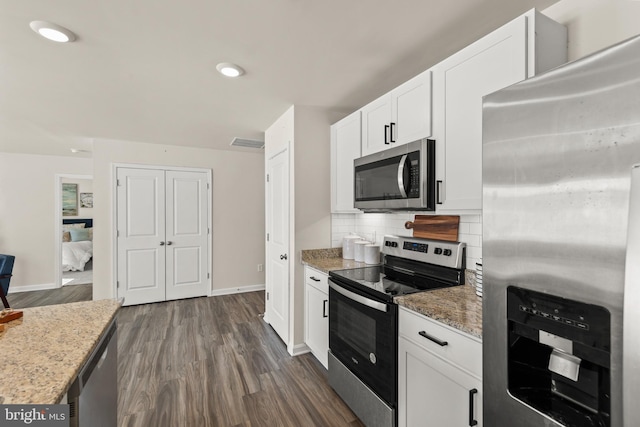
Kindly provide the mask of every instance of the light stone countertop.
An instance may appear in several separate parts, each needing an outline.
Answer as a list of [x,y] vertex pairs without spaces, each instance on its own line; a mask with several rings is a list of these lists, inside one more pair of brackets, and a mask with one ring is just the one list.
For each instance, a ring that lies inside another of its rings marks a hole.
[[[482,298],[476,295],[474,286],[468,283],[473,283],[474,273],[467,269],[465,278],[467,284],[453,287],[431,290],[394,298],[395,302],[402,306],[476,337],[482,338]],[[333,248],[329,249],[302,250],[302,263],[326,273],[332,270],[365,267],[369,265],[351,260],[342,259],[342,248]]]
[[114,317],[121,304],[115,300],[99,300],[21,309],[24,313],[23,318],[7,323],[9,327],[6,331],[0,334],[0,404],[52,404],[59,403],[82,368],[108,325]]
[[342,248],[330,248],[328,249],[324,249],[302,250],[302,261],[303,263],[324,273],[328,274],[329,271],[373,266],[362,262],[357,262],[352,259],[342,259]]
[[482,339],[482,298],[476,295],[474,286],[466,284],[463,285],[420,292],[406,296],[396,297],[395,302],[402,306],[476,337]]

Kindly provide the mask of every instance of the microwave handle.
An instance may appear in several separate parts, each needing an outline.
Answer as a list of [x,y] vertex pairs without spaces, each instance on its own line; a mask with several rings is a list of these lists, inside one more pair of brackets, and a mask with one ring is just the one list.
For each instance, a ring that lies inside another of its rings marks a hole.
[[405,188],[404,175],[406,165],[407,161],[407,154],[406,154],[402,156],[402,157],[399,164],[397,176],[398,187],[401,195],[403,198],[407,198],[407,193]]

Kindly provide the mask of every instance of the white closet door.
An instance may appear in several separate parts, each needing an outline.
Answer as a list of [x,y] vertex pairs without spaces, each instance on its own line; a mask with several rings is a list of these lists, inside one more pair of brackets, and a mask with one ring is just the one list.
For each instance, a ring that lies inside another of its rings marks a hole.
[[208,192],[207,188],[208,176],[205,172],[166,171],[166,178],[166,274],[166,299],[169,300],[208,295],[208,280],[207,276],[208,264],[208,226]]
[[267,244],[267,262],[265,319],[279,335],[285,343],[289,344],[289,300],[290,296],[289,283],[289,268],[290,264],[289,243],[290,234],[289,230],[290,224],[289,205],[289,149],[287,148],[268,160],[267,167],[268,176],[267,191],[267,230],[269,237]]
[[125,298],[124,305],[147,303],[165,300],[165,171],[139,169],[117,168],[117,218],[118,236],[117,240],[118,296]]

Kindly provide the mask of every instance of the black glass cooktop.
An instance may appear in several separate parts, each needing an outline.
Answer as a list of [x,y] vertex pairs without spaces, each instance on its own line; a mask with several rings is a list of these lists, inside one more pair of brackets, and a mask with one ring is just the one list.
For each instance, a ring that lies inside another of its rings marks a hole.
[[383,298],[384,300],[391,301],[393,297],[405,295],[426,290],[417,286],[410,284],[404,284],[389,278],[384,274],[382,266],[373,266],[367,267],[332,271],[328,274],[341,284],[345,283],[372,295]]

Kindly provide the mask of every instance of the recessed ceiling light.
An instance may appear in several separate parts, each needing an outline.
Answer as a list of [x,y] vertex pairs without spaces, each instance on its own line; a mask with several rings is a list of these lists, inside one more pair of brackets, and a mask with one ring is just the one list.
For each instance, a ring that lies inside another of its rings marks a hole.
[[240,67],[234,64],[230,63],[220,63],[215,67],[219,72],[225,76],[230,77],[236,77],[240,76],[244,74],[244,70]]
[[72,148],[69,150],[73,153],[90,153],[91,151],[89,150],[73,148]]
[[35,32],[44,37],[52,41],[64,43],[65,42],[72,42],[76,39],[76,35],[69,30],[61,26],[51,23],[43,21],[31,21],[30,26]]

